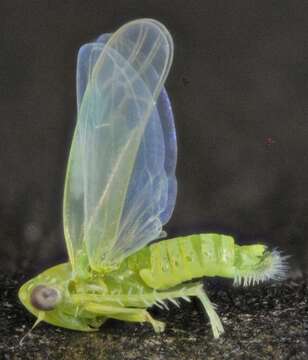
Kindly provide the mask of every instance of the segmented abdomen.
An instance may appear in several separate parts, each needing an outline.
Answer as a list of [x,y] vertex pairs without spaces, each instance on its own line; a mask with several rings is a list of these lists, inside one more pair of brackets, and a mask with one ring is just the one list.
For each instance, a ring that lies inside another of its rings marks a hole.
[[200,234],[182,237],[161,241],[150,246],[149,251],[150,261],[147,263],[151,266],[140,270],[140,275],[145,283],[152,288],[160,289],[169,288],[185,281],[205,276],[217,276],[232,277],[234,274],[234,264],[235,248],[234,239],[230,236],[215,234]]

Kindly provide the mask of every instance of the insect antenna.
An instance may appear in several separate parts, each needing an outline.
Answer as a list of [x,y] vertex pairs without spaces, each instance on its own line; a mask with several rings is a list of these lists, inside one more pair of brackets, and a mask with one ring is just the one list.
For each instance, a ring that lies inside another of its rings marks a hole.
[[33,325],[26,333],[21,339],[19,342],[19,345],[22,346],[23,346],[24,342],[24,339],[29,336],[30,336],[31,332],[37,327],[39,323],[43,321],[45,317],[45,313],[43,311],[39,311],[38,316],[34,324]]

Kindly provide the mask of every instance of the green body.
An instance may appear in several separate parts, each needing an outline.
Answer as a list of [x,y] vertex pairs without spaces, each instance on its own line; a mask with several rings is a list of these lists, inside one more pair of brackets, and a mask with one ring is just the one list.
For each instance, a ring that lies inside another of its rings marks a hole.
[[175,127],[168,97],[163,89],[173,58],[173,40],[165,26],[153,19],[137,19],[124,25],[112,35],[103,36],[80,49],[77,62],[77,102],[78,106],[77,123],[72,143],[67,167],[63,203],[63,216],[64,234],[70,263],[58,265],[47,270],[22,286],[18,295],[27,309],[37,317],[36,323],[43,320],[54,325],[76,330],[89,331],[95,330],[108,318],[137,322],[150,322],[156,332],[164,330],[164,324],[152,318],[147,309],[154,305],[167,309],[167,302],[177,303],[177,299],[182,298],[188,301],[191,296],[198,297],[209,317],[214,336],[218,337],[223,331],[221,322],[205,292],[201,281],[193,280],[208,276],[218,276],[232,278],[236,284],[247,284],[278,277],[283,271],[283,263],[277,251],[267,252],[265,245],[237,246],[232,237],[216,234],[202,234],[176,238],[149,245],[151,241],[159,236],[163,227],[169,219],[174,208],[177,190],[175,172],[177,152]]
[[[223,327],[210,301],[205,293],[201,282],[190,282],[191,280],[207,276],[218,276],[236,279],[235,282],[247,284],[254,281],[262,281],[279,269],[276,253],[269,253],[264,245],[237,246],[232,237],[216,234],[201,234],[161,241],[144,248],[125,259],[116,270],[105,273],[97,273],[89,270],[86,261],[80,261],[79,272],[73,275],[70,263],[61,264],[47,270],[22,286],[19,292],[19,297],[28,310],[40,319],[55,325],[76,330],[89,331],[97,329],[107,318],[111,318],[128,321],[150,322],[157,332],[164,330],[164,324],[152,318],[146,309],[154,305],[167,308],[166,300],[177,304],[175,299],[182,298],[188,301],[190,296],[195,296],[200,299],[210,319],[214,336],[218,337],[223,331]],[[43,285],[56,288],[61,294],[61,300],[54,310],[42,312],[34,308],[29,300],[32,289],[38,285]]]

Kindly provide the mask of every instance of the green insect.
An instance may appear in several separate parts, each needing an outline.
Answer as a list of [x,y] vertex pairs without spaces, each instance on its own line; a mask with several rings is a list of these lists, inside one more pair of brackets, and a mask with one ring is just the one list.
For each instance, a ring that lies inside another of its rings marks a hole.
[[200,280],[192,280],[207,276],[219,276],[234,279],[236,284],[248,284],[280,277],[284,272],[284,261],[277,251],[269,252],[265,246],[260,244],[245,246],[235,245],[233,237],[217,234],[200,234],[149,243],[164,236],[163,225],[169,220],[174,208],[177,189],[175,174],[177,151],[173,116],[168,96],[163,86],[171,66],[173,55],[173,42],[170,34],[162,24],[152,19],[140,19],[126,24],[113,34],[104,34],[92,43],[82,46],[78,54],[77,75],[77,93],[78,117],[67,168],[63,209],[65,238],[70,262],[52,267],[25,283],[19,290],[19,298],[26,308],[37,317],[36,324],[41,321],[69,329],[84,331],[95,331],[109,318],[135,322],[149,322],[157,333],[163,331],[166,324],[153,318],[146,309],[155,305],[161,308],[167,308],[167,301],[178,305],[177,299],[189,301],[191,297],[197,297],[201,302],[209,318],[215,339],[223,332],[223,327],[214,307],[207,296]]

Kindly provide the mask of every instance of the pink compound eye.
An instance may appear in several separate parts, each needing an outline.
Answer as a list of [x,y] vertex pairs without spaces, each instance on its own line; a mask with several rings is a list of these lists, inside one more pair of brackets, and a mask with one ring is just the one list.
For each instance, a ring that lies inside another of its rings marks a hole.
[[30,299],[31,301],[32,306],[38,310],[47,311],[53,310],[58,303],[59,303],[60,299],[61,298],[60,293],[57,289],[43,285],[37,285],[32,291]]

